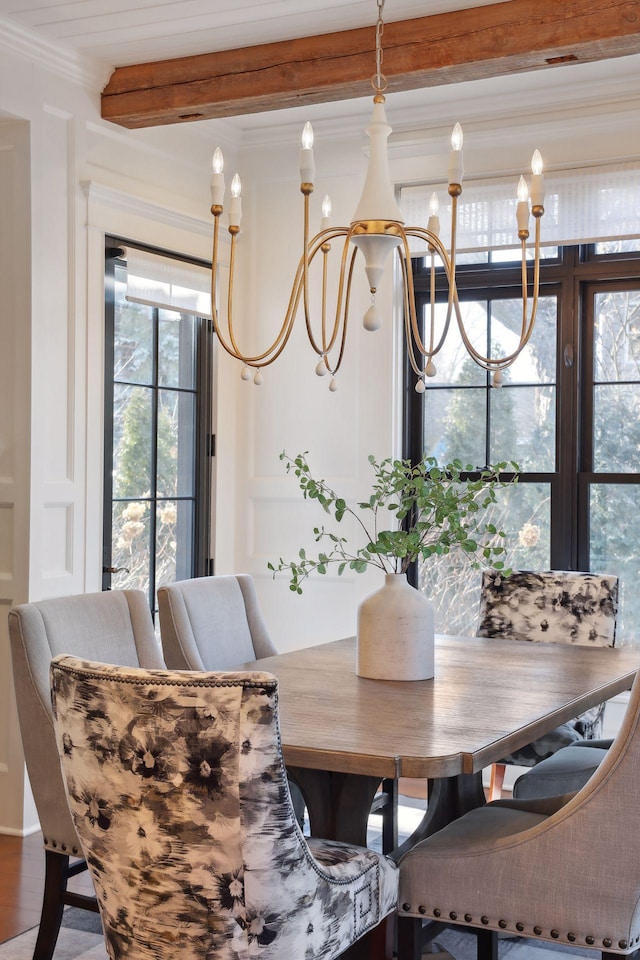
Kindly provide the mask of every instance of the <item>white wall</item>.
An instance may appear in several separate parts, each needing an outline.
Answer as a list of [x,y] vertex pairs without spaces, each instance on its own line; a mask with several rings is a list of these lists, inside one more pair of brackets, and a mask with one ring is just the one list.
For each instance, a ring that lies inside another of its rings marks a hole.
[[0,824],[17,828],[21,824],[24,803],[29,805],[28,815],[33,819],[33,811],[25,795],[22,775],[23,765],[13,690],[7,628],[7,612],[13,603],[26,598],[28,590],[28,555],[30,446],[23,441],[30,432],[30,373],[29,356],[31,347],[29,276],[29,167],[30,157],[29,124],[25,122],[0,121],[0,422]]

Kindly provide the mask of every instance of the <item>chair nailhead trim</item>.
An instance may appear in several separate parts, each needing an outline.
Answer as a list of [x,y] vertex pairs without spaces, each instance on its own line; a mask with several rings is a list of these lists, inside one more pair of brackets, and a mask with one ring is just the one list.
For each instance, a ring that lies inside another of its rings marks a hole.
[[77,847],[73,847],[72,849],[72,853],[75,855],[78,855],[78,849]]
[[501,919],[498,924],[501,929],[505,929],[507,927],[507,923],[505,920]]
[[61,848],[64,852],[67,849],[66,844],[62,844],[61,847]]
[[612,944],[612,940],[610,938],[607,938],[603,939],[603,944],[606,948],[610,948]]
[[484,925],[488,925],[489,921],[487,917],[483,916],[482,918],[481,916],[481,923]]
[[56,841],[52,841],[52,846],[54,849],[57,848],[57,843]]
[[520,922],[516,923],[516,929],[520,932],[522,932],[524,929],[524,924]]
[[435,908],[433,911],[434,916],[438,919],[441,915],[441,911],[439,908]]
[[575,934],[570,932],[570,933],[567,934],[567,939],[571,942],[575,942],[576,938],[576,936]]
[[466,922],[471,923],[472,921],[472,915],[468,914],[465,914],[464,918]]
[[627,941],[623,939],[624,940],[620,940],[618,945],[620,949],[627,949],[628,945]]
[[542,930],[539,926],[535,926],[533,929],[534,934],[539,935],[541,935],[542,931]]
[[457,913],[453,911],[451,911],[449,915],[451,920],[455,921],[457,918]]
[[550,931],[550,934],[553,939],[558,939],[559,937],[559,931],[554,929]]
[[593,936],[589,935],[590,936],[586,936],[585,941],[588,945],[592,945],[595,943],[595,939]]
[[405,911],[409,911],[410,909],[410,904],[408,903],[404,903],[403,906],[403,910]]
[[426,912],[426,908],[424,905],[420,905],[418,908],[419,913],[421,914],[425,914]]

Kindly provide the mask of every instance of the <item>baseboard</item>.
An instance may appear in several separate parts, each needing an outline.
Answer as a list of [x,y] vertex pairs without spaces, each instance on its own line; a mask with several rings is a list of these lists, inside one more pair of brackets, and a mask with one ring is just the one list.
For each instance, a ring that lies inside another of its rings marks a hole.
[[15,828],[5,827],[0,824],[0,835],[12,836],[24,838],[40,831],[40,824],[36,824],[21,830]]

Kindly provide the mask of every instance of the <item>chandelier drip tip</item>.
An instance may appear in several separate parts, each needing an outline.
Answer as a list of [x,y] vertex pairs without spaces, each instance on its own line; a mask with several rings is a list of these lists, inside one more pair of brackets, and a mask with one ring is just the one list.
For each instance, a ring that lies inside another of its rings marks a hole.
[[[228,214],[230,249],[226,323],[222,325],[218,311],[219,232],[225,197],[224,160],[219,147],[213,154],[211,185],[211,212],[214,217],[211,294],[214,329],[224,350],[243,364],[241,378],[259,385],[263,382],[262,369],[277,360],[286,347],[301,308],[304,315],[308,340],[317,357],[315,372],[320,377],[330,374],[329,389],[334,393],[345,352],[354,268],[359,251],[362,257],[372,300],[362,320],[366,331],[377,331],[384,322],[375,298],[392,250],[399,258],[404,313],[404,327],[409,361],[417,378],[415,390],[423,393],[428,379],[438,374],[435,359],[445,343],[454,317],[466,351],[477,365],[491,373],[494,388],[502,385],[502,371],[511,365],[528,343],[534,328],[539,298],[540,227],[544,209],[544,182],[542,158],[538,150],[533,153],[531,187],[521,175],[517,188],[516,223],[521,249],[522,275],[522,319],[517,346],[502,356],[484,355],[471,341],[463,323],[456,285],[456,255],[458,206],[464,175],[462,126],[454,124],[448,166],[448,193],[451,203],[451,243],[448,251],[440,238],[439,200],[436,192],[431,194],[427,227],[406,227],[390,176],[387,143],[391,130],[386,118],[384,92],[387,82],[382,71],[383,0],[376,0],[378,15],[376,25],[376,71],[371,81],[374,91],[372,118],[366,130],[370,141],[369,161],[363,191],[349,227],[331,226],[332,207],[329,195],[324,195],[319,232],[310,235],[310,197],[314,189],[313,129],[308,121],[303,128],[299,158],[300,191],[303,197],[304,241],[284,318],[273,342],[262,353],[248,354],[237,345],[233,321],[233,297],[236,251],[241,219],[241,183],[238,174],[233,177]],[[416,311],[409,238],[421,240],[430,263],[430,305],[425,313],[423,333]],[[315,258],[321,260],[321,300],[318,323],[312,324],[309,275]],[[340,258],[333,312],[330,317],[328,290],[328,260],[336,240]],[[449,287],[444,322],[436,324],[436,269],[443,270]],[[532,293],[528,295],[527,248],[531,215],[535,222]]]

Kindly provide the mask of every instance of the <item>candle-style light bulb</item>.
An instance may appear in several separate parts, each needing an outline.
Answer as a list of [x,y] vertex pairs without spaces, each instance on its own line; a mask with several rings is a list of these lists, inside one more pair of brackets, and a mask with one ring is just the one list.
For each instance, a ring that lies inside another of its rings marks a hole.
[[[532,158],[532,171],[531,198],[533,207],[543,208],[544,204],[544,187],[543,162],[540,152],[536,149]],[[534,215],[537,210],[534,209]]]
[[242,215],[241,210],[241,180],[237,172],[233,178],[231,186],[231,199],[229,207],[229,227],[239,227]]
[[[448,176],[448,181],[450,186],[454,184],[460,186],[462,183],[464,171],[462,150],[463,140],[463,132],[460,124],[456,123],[452,132],[451,141],[452,148],[449,159]],[[455,195],[459,195],[460,191],[458,190]]]
[[543,162],[542,157],[539,150],[535,149],[532,159],[531,166],[533,174],[538,175],[543,172]]
[[224,199],[225,185],[224,177],[223,173],[224,161],[222,152],[220,148],[216,147],[212,160],[212,173],[210,185],[212,206],[222,207]]
[[314,136],[313,129],[311,123],[307,121],[304,126],[301,139],[303,149],[312,149],[314,141]]
[[314,136],[312,127],[310,122],[306,122],[303,129],[301,138],[302,146],[300,150],[299,167],[300,178],[301,184],[313,184],[315,175],[315,167],[313,153],[313,149]]
[[437,236],[439,235],[440,227],[440,223],[438,215],[439,209],[439,201],[435,190],[431,195],[429,203],[429,216],[427,226],[428,231]]
[[463,133],[461,125],[457,122],[454,127],[451,138],[451,143],[452,149],[458,151],[462,149],[463,143]]
[[517,198],[519,202],[524,202],[528,201],[529,197],[529,192],[527,184],[525,179],[523,175],[521,175],[518,183],[517,192]]
[[224,161],[223,154],[220,147],[216,147],[213,155],[212,162],[212,169],[214,174],[222,174],[224,167]]
[[321,208],[322,212],[322,216],[320,229],[322,230],[327,229],[330,225],[330,221],[332,210],[332,205],[331,200],[328,194],[326,194],[323,199]]
[[517,223],[519,235],[523,233],[525,234],[524,240],[528,236],[529,218],[530,213],[529,206],[529,192],[525,178],[521,175],[518,183],[517,192],[517,197],[518,201],[516,211]]

